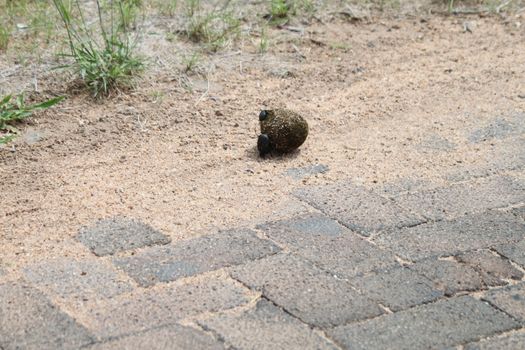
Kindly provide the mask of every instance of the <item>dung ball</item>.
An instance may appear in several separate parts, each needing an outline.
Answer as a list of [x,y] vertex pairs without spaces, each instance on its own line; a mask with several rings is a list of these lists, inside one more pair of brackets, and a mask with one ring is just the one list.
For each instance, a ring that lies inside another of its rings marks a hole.
[[286,109],[276,109],[272,110],[262,110],[259,115],[261,133],[258,138],[257,146],[261,157],[273,150],[284,153],[292,151],[301,146],[305,141],[308,135],[308,125],[305,119],[297,113]]

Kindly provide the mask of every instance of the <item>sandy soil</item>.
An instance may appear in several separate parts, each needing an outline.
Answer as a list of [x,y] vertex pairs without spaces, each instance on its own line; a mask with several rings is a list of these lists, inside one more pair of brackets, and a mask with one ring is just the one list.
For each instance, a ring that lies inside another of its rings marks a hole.
[[[400,178],[423,177],[440,183],[443,173],[454,170],[457,165],[471,166],[489,161],[487,150],[467,141],[465,131],[485,124],[498,115],[504,116],[525,110],[525,66],[525,26],[523,13],[509,18],[469,16],[424,16],[351,22],[336,18],[327,23],[314,23],[305,27],[304,33],[276,29],[272,31],[273,42],[267,54],[256,54],[256,44],[247,40],[234,49],[208,57],[203,64],[205,73],[182,78],[177,68],[183,43],[171,42],[158,35],[145,38],[144,50],[154,61],[136,91],[120,94],[103,102],[95,101],[85,94],[70,90],[68,100],[49,111],[40,113],[22,126],[25,134],[8,147],[0,149],[0,221],[0,264],[9,270],[52,256],[78,256],[90,253],[74,239],[80,227],[101,218],[121,215],[140,219],[178,240],[237,226],[251,226],[256,222],[311,209],[289,196],[294,189],[348,178],[368,186],[377,186]],[[255,149],[260,108],[286,107],[301,113],[310,123],[310,137],[297,153],[260,159]],[[329,172],[299,179],[285,175],[286,170],[321,163],[329,167]],[[67,86],[48,75],[40,82],[42,94],[61,94]],[[464,31],[466,21],[473,32]]]

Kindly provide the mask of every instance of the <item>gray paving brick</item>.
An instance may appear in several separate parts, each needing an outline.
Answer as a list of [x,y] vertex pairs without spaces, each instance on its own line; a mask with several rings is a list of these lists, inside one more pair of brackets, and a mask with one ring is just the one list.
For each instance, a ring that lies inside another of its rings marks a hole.
[[316,164],[314,165],[310,165],[305,167],[297,168],[291,168],[287,170],[286,170],[284,174],[293,178],[297,180],[313,175],[326,173],[329,169],[329,167],[323,164]]
[[206,329],[210,329],[220,335],[227,343],[232,345],[235,349],[250,349],[265,350],[282,349],[293,350],[314,349],[318,350],[325,349],[329,349],[336,350],[337,348],[315,332],[309,327],[295,318],[286,313],[267,300],[262,299],[256,304],[255,308],[249,310],[239,315],[225,314],[219,315],[212,318],[201,321],[200,324]]
[[496,246],[495,249],[497,252],[525,268],[525,239],[516,243],[512,243],[500,245]]
[[24,269],[24,274],[27,280],[40,288],[45,290],[54,297],[59,297],[65,302],[84,302],[91,299],[108,298],[127,292],[131,291],[133,287],[128,281],[122,279],[110,265],[109,266],[104,262],[96,260],[78,260],[70,258],[62,258],[44,262],[30,266]]
[[525,205],[520,207],[514,208],[510,211],[515,215],[525,220]]
[[462,166],[460,169],[444,174],[444,179],[451,181],[462,181],[481,177],[485,177],[510,170],[517,170],[525,168],[525,137],[521,136],[507,139],[502,142],[499,142],[483,154],[475,153],[471,154],[472,157],[480,158],[481,164]]
[[89,248],[92,252],[98,256],[110,255],[120,251],[134,249],[153,245],[166,244],[170,242],[170,238],[167,236],[147,225],[138,221],[120,217],[106,219],[100,220],[92,226],[82,228],[78,235],[78,240]]
[[379,306],[354,290],[348,282],[338,279],[331,275],[320,270],[303,260],[292,255],[279,254],[232,269],[232,276],[250,287],[261,291],[264,296],[307,323],[322,327],[329,327],[379,315],[384,312]]
[[422,140],[418,147],[421,151],[426,152],[430,151],[435,152],[445,152],[454,150],[457,146],[456,144],[441,136],[437,134],[431,134]]
[[492,304],[516,318],[519,319],[523,322],[525,322],[525,283],[523,282],[516,285],[508,286],[503,288],[490,290],[483,297],[483,299],[488,301]]
[[510,279],[519,280],[523,277],[523,273],[512,265],[509,261],[487,250],[483,250],[479,251],[475,251],[464,253],[457,256],[458,260],[470,265],[478,272],[487,286],[499,286],[507,284],[506,279]]
[[434,288],[441,290],[448,296],[451,296],[462,291],[475,291],[483,288],[482,280],[479,274],[471,267],[456,261],[432,259],[426,259],[420,261],[409,267],[427,278],[433,283]]
[[434,288],[429,280],[414,271],[404,267],[398,267],[388,270],[379,272],[363,277],[352,279],[349,282],[356,287],[362,294],[385,305],[394,312],[420,304],[432,301],[443,296],[443,291]]
[[511,135],[519,134],[525,132],[524,116],[520,113],[507,118],[497,117],[488,124],[471,132],[468,139],[471,143],[478,143],[494,139],[500,139],[505,138]]
[[412,192],[424,190],[438,187],[438,184],[427,179],[416,177],[410,177],[406,178],[399,178],[395,180],[385,183],[379,186],[374,191],[388,197],[404,192]]
[[505,207],[513,204],[520,203],[525,201],[525,183],[517,179],[505,176],[496,176],[489,178],[476,180],[471,182],[459,183],[449,186],[414,192],[402,193],[391,198],[399,205],[420,214],[429,219],[433,220],[452,219],[467,214],[483,212],[489,209]]
[[345,326],[338,327],[328,332],[329,336],[347,349],[373,349],[377,350],[384,349],[437,349],[475,340],[517,327],[518,323],[508,316],[485,303],[468,296],[442,300],[435,303],[423,305],[407,310],[382,316],[374,319]]
[[511,334],[507,334],[503,336],[495,337],[478,342],[468,344],[463,347],[464,350],[521,350],[525,349],[525,333],[513,333]]
[[382,233],[373,239],[379,246],[386,247],[407,259],[418,260],[434,256],[455,255],[465,251],[490,247],[505,243],[517,242],[525,235],[525,223],[520,219],[510,213],[498,211],[490,211],[485,213],[468,215],[455,220],[427,223],[414,227],[401,229]]
[[389,200],[382,197],[368,190],[363,187],[354,185],[347,181],[319,187],[302,189],[294,193],[297,197],[307,202],[330,217],[337,220],[349,228],[363,235],[368,236],[373,232],[389,228],[395,228],[415,225],[424,221],[421,217],[408,211]]
[[252,230],[238,230],[224,231],[219,233],[179,242],[172,246],[151,247],[131,257],[113,259],[115,265],[121,268],[137,281],[142,286],[149,286],[159,282],[166,282],[175,280],[179,278],[194,275],[228,266],[240,264],[278,252],[279,248],[269,241],[258,238]]
[[103,343],[98,343],[85,349],[89,350],[137,349],[160,350],[218,350],[225,349],[223,344],[204,332],[193,328],[175,324],[144,332],[139,334],[127,336]]
[[165,284],[156,288],[150,288],[136,291],[129,295],[122,295],[108,300],[88,302],[78,312],[82,315],[83,323],[99,338],[105,338],[138,332],[174,323],[178,320],[206,312],[215,312],[242,305],[249,301],[249,291],[233,281],[210,277],[191,282]]
[[374,270],[390,266],[397,265],[394,255],[387,251],[380,249],[357,235],[335,221],[321,214],[309,214],[285,220],[259,225],[258,228],[263,230],[272,240],[284,245],[292,251],[304,257],[319,266],[342,277],[351,277]]
[[16,282],[11,282],[0,285],[0,349],[76,349],[93,341],[92,337],[86,329],[51,303],[40,291]]

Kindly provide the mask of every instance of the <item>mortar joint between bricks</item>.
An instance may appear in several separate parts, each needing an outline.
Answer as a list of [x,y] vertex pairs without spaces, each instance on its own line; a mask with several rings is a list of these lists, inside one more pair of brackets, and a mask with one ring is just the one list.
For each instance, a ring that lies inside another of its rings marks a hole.
[[231,344],[227,344],[226,341],[222,335],[218,332],[197,321],[196,324],[201,330],[207,334],[209,334],[211,337],[219,342],[224,345],[228,345],[227,349],[235,349]]
[[315,333],[326,341],[334,347],[335,349],[340,350],[344,350],[344,348],[342,347],[328,336],[324,330],[318,328],[312,327],[312,329]]

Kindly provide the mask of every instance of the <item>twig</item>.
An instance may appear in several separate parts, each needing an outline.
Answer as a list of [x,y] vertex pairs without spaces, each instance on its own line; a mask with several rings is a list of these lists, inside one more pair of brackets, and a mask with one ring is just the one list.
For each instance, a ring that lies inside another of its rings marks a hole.
[[207,74],[207,88],[205,92],[199,97],[194,106],[197,106],[205,97],[209,95],[210,83],[209,77]]
[[500,13],[500,12],[502,9],[510,4],[511,0],[508,0],[504,2],[496,7],[496,13]]
[[302,59],[306,59],[306,57],[299,49],[295,44],[292,44],[292,47],[296,52]]

